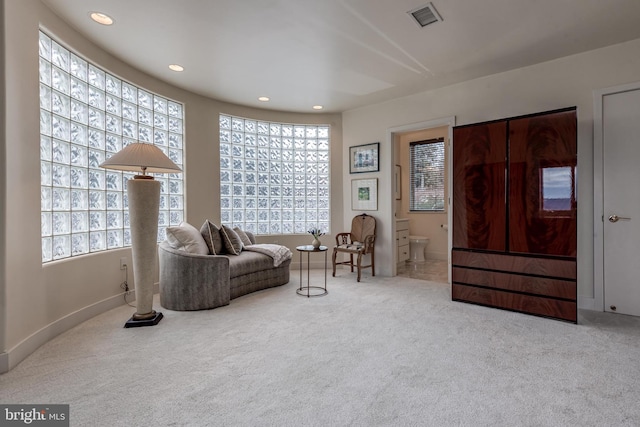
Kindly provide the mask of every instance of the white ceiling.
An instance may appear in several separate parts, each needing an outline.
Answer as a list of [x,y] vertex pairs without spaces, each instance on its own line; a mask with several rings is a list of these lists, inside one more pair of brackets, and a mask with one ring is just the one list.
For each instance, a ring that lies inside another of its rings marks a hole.
[[[640,0],[433,0],[433,4],[444,20],[421,29],[406,12],[428,3],[423,0],[42,0],[58,15],[90,40],[130,64],[173,85],[213,98],[238,104],[284,111],[310,112],[312,105],[322,104],[325,112],[339,112],[382,101],[617,43],[640,38]],[[103,12],[114,18],[115,24],[108,27],[99,25],[88,19],[91,11]],[[167,66],[176,62],[186,68],[182,73],[171,72]],[[257,96],[269,96],[268,104],[257,101]]]

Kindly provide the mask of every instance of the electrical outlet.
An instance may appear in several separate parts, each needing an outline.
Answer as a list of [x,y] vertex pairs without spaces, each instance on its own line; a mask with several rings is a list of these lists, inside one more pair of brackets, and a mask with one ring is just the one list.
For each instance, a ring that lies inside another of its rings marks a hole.
[[127,266],[127,258],[125,257],[121,257],[120,260],[120,270],[125,270]]

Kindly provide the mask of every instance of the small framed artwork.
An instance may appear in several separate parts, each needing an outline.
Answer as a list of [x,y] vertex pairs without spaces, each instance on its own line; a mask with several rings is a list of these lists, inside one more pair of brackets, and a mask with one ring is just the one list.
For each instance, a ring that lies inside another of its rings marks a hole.
[[372,179],[362,179],[352,180],[352,210],[377,210],[377,178]]
[[379,172],[379,142],[375,143],[350,147],[350,173]]
[[395,199],[397,200],[401,200],[402,193],[401,192],[401,166],[399,165],[395,165],[394,184]]

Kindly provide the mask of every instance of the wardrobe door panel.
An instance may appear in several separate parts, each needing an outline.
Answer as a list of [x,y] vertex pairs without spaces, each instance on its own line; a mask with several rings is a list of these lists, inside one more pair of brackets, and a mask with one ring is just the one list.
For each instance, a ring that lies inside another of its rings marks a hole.
[[506,135],[506,121],[454,128],[453,149],[453,247],[458,248],[504,251],[506,244],[506,203],[505,199]]
[[509,124],[509,252],[575,257],[577,242],[576,166],[577,162],[576,137],[576,111],[572,110],[511,120]]

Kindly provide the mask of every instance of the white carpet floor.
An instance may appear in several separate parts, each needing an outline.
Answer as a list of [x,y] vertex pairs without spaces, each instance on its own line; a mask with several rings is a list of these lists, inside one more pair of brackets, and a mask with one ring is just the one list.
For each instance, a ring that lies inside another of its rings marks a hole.
[[[134,310],[125,305],[90,320],[48,342],[10,372],[0,375],[0,403],[69,403],[71,426],[543,426],[640,426],[640,318],[605,313],[581,312],[578,325],[451,301],[449,285],[407,278],[384,278],[365,275],[359,284],[353,274],[343,271],[328,279],[329,295],[310,299],[296,295],[298,272],[293,270],[290,284],[241,297],[225,307],[201,312],[175,312],[159,308],[166,317],[155,327],[128,329],[122,327]],[[314,285],[324,280],[321,271],[313,270]]]

